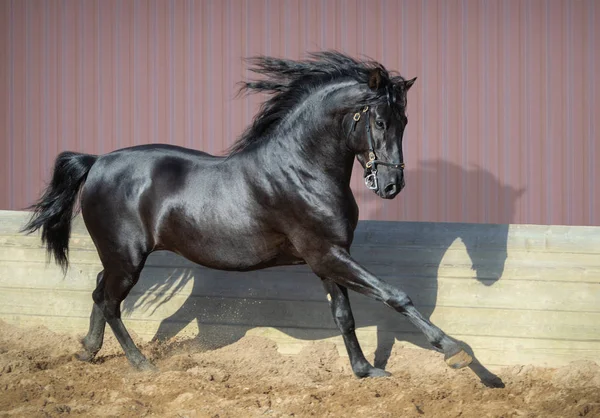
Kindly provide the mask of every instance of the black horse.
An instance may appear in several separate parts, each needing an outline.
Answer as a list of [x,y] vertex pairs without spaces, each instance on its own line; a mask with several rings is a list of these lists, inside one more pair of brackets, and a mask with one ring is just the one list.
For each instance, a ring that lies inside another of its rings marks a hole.
[[105,324],[109,324],[132,366],[143,370],[154,368],[134,344],[121,319],[120,305],[137,281],[150,252],[167,249],[203,266],[221,270],[248,271],[280,265],[305,264],[322,280],[334,318],[343,336],[354,374],[359,377],[390,375],[385,371],[372,366],[365,358],[355,334],[355,324],[348,300],[348,288],[382,302],[407,317],[436,349],[444,353],[446,362],[455,369],[467,366],[472,360],[457,340],[445,334],[418,311],[406,293],[373,275],[351,257],[349,251],[358,219],[358,208],[349,184],[355,157],[364,168],[365,184],[381,198],[392,199],[404,188],[402,138],[406,123],[407,94],[416,79],[407,80],[376,62],[359,60],[331,51],[311,54],[311,59],[296,61],[264,57],[251,58],[252,70],[265,76],[262,80],[243,83],[242,89],[273,94],[225,158],[179,147],[155,144],[122,149],[100,156],[63,151],[57,158],[51,183],[39,201],[31,207],[34,211],[23,232],[42,230],[41,239],[62,269],[68,269],[68,247],[71,220],[79,192],[82,216],[105,269],[98,274],[88,335],[82,340],[81,360],[91,361],[102,346]]
[[[192,341],[204,349],[213,349],[234,343],[255,327],[272,327],[296,339],[313,340],[332,337],[339,331],[328,312],[320,310],[321,302],[325,303],[320,284],[312,281],[310,269],[299,266],[240,273],[224,272],[198,267],[182,258],[157,251],[148,260],[151,266],[169,266],[169,275],[160,275],[147,269],[141,276],[144,280],[129,295],[122,305],[122,312],[126,315],[136,311],[154,312],[187,287],[192,289],[190,294],[174,313],[163,318],[152,340],[167,340],[177,335],[190,324],[196,324],[199,331]],[[424,161],[406,173],[412,179],[427,177],[441,183],[446,177],[483,182],[483,187],[470,193],[469,202],[486,202],[501,209],[496,218],[502,224],[487,224],[483,236],[481,225],[455,222],[439,223],[366,221],[358,224],[351,249],[355,258],[374,273],[383,275],[390,284],[403,288],[409,294],[423,316],[430,319],[438,303],[438,279],[443,258],[449,247],[458,240],[463,244],[471,262],[472,275],[482,286],[491,286],[502,277],[507,257],[509,224],[513,222],[518,201],[524,191],[502,183],[494,174],[480,167],[468,167],[441,160]],[[356,295],[356,299],[351,302],[357,328],[376,326],[377,333],[374,366],[384,370],[396,340],[409,342],[423,348],[431,347],[421,333],[415,333],[412,327],[397,318],[394,311],[379,309],[376,301]],[[474,358],[469,367],[486,386],[502,386],[501,380],[480,363],[469,346],[465,343],[464,348]],[[452,182],[446,191],[449,196],[462,195],[462,182]],[[360,237],[369,235],[377,240],[377,249],[362,246]],[[231,282],[243,287],[243,291],[233,289]]]

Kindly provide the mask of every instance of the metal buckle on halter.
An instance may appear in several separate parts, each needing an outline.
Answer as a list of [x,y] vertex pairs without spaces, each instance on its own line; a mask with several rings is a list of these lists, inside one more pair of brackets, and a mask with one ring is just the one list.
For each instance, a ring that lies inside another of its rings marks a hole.
[[378,189],[378,185],[377,176],[376,177],[377,172],[376,170],[372,170],[371,173],[364,178],[365,183],[366,187],[372,190],[376,190]]
[[[352,131],[354,131],[356,127],[356,125],[360,119],[361,117],[361,112],[356,112],[353,117]],[[366,113],[370,107],[366,106],[362,109],[362,113]]]
[[371,168],[376,159],[374,152],[370,151],[369,154],[369,160],[366,164],[367,169],[368,168]]
[[364,180],[367,187],[372,190],[378,190],[378,183],[376,173],[377,175],[377,170],[374,165],[376,158],[375,154],[371,151],[369,154],[369,161],[365,165],[366,170],[370,170],[370,174],[366,175]]

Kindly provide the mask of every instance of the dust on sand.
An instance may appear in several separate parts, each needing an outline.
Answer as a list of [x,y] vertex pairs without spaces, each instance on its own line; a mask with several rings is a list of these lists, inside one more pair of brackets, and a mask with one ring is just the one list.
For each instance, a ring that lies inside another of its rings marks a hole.
[[43,327],[19,328],[0,321],[0,416],[38,417],[59,416],[99,416],[228,417],[286,416],[407,417],[600,417],[600,367],[593,362],[579,361],[558,369],[550,369],[525,366],[505,368],[498,373],[507,385],[501,389],[485,388],[468,368],[458,371],[447,368],[440,354],[423,350],[395,348],[386,369],[393,373],[393,377],[358,380],[352,374],[346,357],[339,358],[333,343],[313,342],[297,356],[279,355],[275,344],[264,338],[247,336],[232,345],[209,351],[201,351],[188,340],[141,344],[142,351],[159,367],[159,372],[136,372],[129,366],[111,332],[107,329],[105,346],[92,364],[81,363],[71,356],[81,348],[75,336],[56,334]]

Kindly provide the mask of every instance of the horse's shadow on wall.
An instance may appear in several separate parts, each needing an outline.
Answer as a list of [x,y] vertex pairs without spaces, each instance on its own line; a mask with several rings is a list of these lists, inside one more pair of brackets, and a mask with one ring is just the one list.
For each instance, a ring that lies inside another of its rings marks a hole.
[[[161,252],[151,255],[139,283],[123,303],[123,313],[135,316],[147,311],[162,321],[153,339],[170,339],[191,324],[197,324],[199,331],[196,342],[209,349],[228,345],[240,339],[253,327],[272,327],[296,339],[315,340],[341,335],[333,321],[320,280],[305,266],[281,267],[242,273],[218,271],[199,267],[173,254]],[[437,307],[440,266],[448,248],[460,239],[469,256],[471,265],[460,271],[471,271],[464,278],[472,277],[484,286],[491,286],[502,277],[507,256],[508,225],[513,220],[516,204],[523,191],[500,183],[492,174],[479,168],[469,169],[443,161],[436,161],[421,165],[429,176],[469,177],[483,186],[485,196],[494,196],[498,207],[507,209],[500,213],[500,224],[486,224],[486,233],[481,235],[481,226],[473,224],[400,222],[393,223],[372,221],[359,223],[351,254],[369,270],[390,283],[398,286],[408,293],[415,305],[427,319]],[[432,349],[420,332],[405,319],[387,307],[353,292],[349,292],[357,329],[375,326],[377,330],[376,366],[385,367],[396,339]],[[467,344],[466,349],[474,358],[471,368],[485,384],[498,384],[498,379],[479,362]],[[160,316],[168,301],[180,307],[174,312]],[[408,183],[426,172],[417,170],[407,172]],[[461,196],[459,184],[447,190],[448,196]],[[469,202],[484,198],[475,190],[469,190]]]

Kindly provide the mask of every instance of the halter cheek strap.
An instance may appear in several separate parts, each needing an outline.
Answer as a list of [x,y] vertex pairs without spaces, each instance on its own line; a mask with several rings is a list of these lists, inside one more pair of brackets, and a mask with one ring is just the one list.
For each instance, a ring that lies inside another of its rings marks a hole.
[[365,106],[362,110],[362,112],[356,112],[353,117],[353,121],[351,129],[351,132],[355,131],[357,124],[361,117],[362,113],[366,113],[366,120],[365,124],[369,149],[369,159],[365,165],[365,170],[364,177],[366,186],[372,190],[378,190],[377,173],[377,165],[382,165],[401,170],[403,170],[405,166],[404,162],[392,163],[380,160],[377,159],[374,149],[370,123],[370,115],[369,106]]

